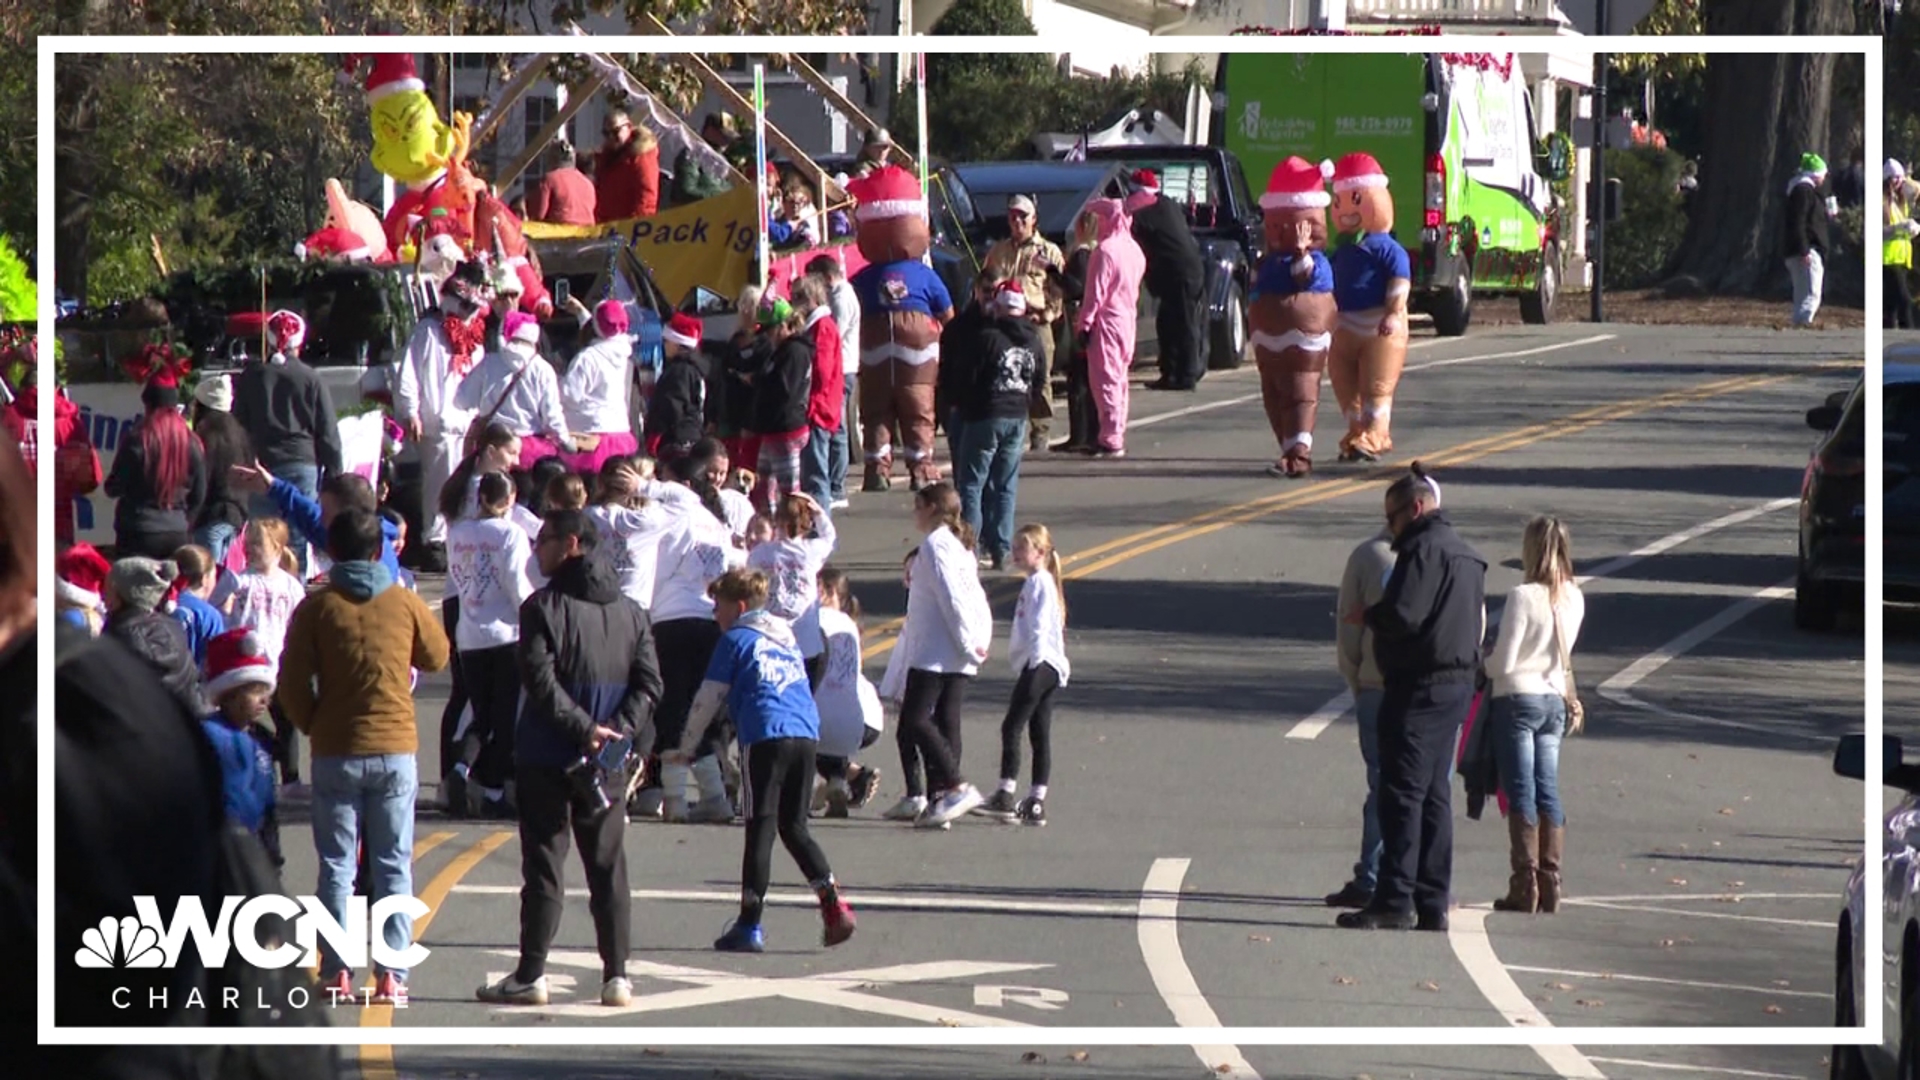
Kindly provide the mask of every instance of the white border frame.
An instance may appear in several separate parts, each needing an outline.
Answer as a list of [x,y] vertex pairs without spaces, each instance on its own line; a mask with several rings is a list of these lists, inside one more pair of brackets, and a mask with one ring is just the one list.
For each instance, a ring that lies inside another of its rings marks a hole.
[[[1363,1045],[1584,1047],[1673,1045],[1750,1046],[1878,1045],[1884,1037],[1884,1008],[1874,1007],[1854,1038],[1835,1027],[1583,1027],[1019,1028],[556,1026],[254,1028],[58,1027],[51,994],[40,996],[36,1028],[42,1045],[220,1045],[243,1035],[249,1044],[366,1046],[712,1046],[716,1045],[1025,1046]],[[105,37],[48,36],[38,38],[39,326],[43,365],[52,363],[54,339],[54,73],[60,54],[123,53],[447,52],[526,53],[580,47],[584,39],[612,52],[683,52],[697,43],[730,53],[817,52],[903,53],[1052,52],[1039,38],[955,37],[664,38],[655,36],[575,36]],[[1524,53],[1536,42],[1604,52],[1843,53],[1865,57],[1864,155],[1867,163],[1884,159],[1883,51],[1881,37],[1543,37],[1458,35],[1395,37],[1362,34],[1348,37],[1160,36],[1149,40],[1153,52],[1260,54],[1302,52],[1381,54],[1434,51]],[[54,634],[43,631],[38,640],[43,722],[38,747],[39,823],[39,923],[37,969],[45,976],[56,971],[60,950],[49,919],[54,905],[54,742],[49,714],[53,688]],[[1874,602],[1865,621],[1866,776],[1881,775],[1883,605]],[[1864,366],[1868,386],[1866,422],[1870,430],[1881,424],[1882,278],[1867,272]],[[39,473],[39,590],[43,630],[52,627],[53,561],[52,468]],[[1879,598],[1883,579],[1883,500],[1866,499],[1866,595]],[[1863,783],[1863,856],[1869,868],[1878,861],[1884,785]],[[1876,877],[1866,889],[1865,956],[1882,954],[1883,930]],[[53,395],[39,397],[40,461],[52,463]],[[1868,488],[1877,493],[1884,451],[1879,439],[1867,440]],[[1883,185],[1867,184],[1867,235],[1881,215]],[[1875,963],[1867,974],[1869,1004],[1882,1001],[1884,965]]]

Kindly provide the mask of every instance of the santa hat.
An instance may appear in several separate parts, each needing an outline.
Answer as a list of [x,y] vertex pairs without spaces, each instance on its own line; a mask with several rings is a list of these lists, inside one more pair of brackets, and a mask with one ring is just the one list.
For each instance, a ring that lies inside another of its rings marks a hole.
[[295,246],[295,256],[303,261],[309,258],[338,258],[350,261],[364,261],[373,259],[373,252],[364,239],[349,229],[338,227],[327,227],[310,234],[305,240]]
[[210,640],[206,648],[206,670],[205,697],[216,704],[228,693],[243,686],[256,684],[273,687],[278,679],[274,662],[267,656],[256,634],[251,630],[242,628],[226,632]]
[[851,181],[848,186],[848,193],[857,200],[856,220],[864,222],[923,215],[927,205],[919,180],[910,172],[897,166],[888,165],[878,168],[864,177]]
[[1262,209],[1309,209],[1324,208],[1331,204],[1331,197],[1325,189],[1325,183],[1334,173],[1332,162],[1322,162],[1318,167],[1300,157],[1292,155],[1276,166],[1271,175],[1266,190],[1258,201]]
[[505,341],[538,346],[541,330],[538,320],[534,316],[516,310],[506,312],[502,319],[502,335]]
[[1009,280],[1002,283],[997,289],[993,299],[996,310],[1005,315],[1018,317],[1025,315],[1027,308],[1026,297],[1019,283],[1013,280]]
[[233,405],[233,389],[231,377],[224,373],[203,377],[195,388],[194,399],[207,409],[220,412],[231,412]]
[[675,313],[668,322],[663,332],[663,340],[668,343],[677,345],[689,349],[696,349],[700,346],[703,330],[702,322],[690,315],[685,313]]
[[1332,190],[1337,194],[1363,189],[1388,187],[1388,178],[1375,158],[1363,152],[1355,152],[1343,156],[1335,166],[1332,177]]
[[60,581],[97,596],[103,589],[113,567],[93,545],[84,542],[73,545],[56,558],[56,572]]
[[269,341],[273,348],[286,353],[298,352],[303,345],[307,327],[303,318],[296,313],[284,309],[274,312],[268,319],[266,325]]
[[[365,95],[368,106],[397,93],[409,91],[425,91],[425,82],[418,77],[413,54],[378,54],[371,57],[372,64],[365,83]],[[364,55],[354,54],[347,58],[344,70],[350,75],[358,70]]]
[[1130,178],[1133,184],[1142,191],[1157,193],[1160,189],[1160,181],[1158,175],[1149,169],[1142,168],[1134,172]]

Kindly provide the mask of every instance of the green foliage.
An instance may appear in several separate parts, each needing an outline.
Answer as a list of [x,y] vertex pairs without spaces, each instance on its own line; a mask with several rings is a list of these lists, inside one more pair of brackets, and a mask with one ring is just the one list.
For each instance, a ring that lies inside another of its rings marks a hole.
[[1660,282],[1685,233],[1686,221],[1677,193],[1677,182],[1685,159],[1670,151],[1641,147],[1630,151],[1611,151],[1606,156],[1609,177],[1622,181],[1623,218],[1605,226],[1605,286],[1620,289],[1648,287]]
[[[1635,35],[1655,37],[1696,36],[1705,33],[1699,0],[1660,0],[1655,6],[1631,31]],[[1656,53],[1611,54],[1609,60],[1615,71],[1637,75],[1649,75],[1664,79],[1704,70],[1706,55],[1694,53]]]
[[[1010,81],[987,66],[950,71],[943,83],[934,80],[930,57],[928,100],[930,150],[934,156],[953,161],[1019,160],[1032,157],[1031,138],[1041,132],[1077,132],[1099,124],[1125,108],[1141,107],[1157,109],[1177,118],[1184,114],[1189,84],[1201,78],[1197,65],[1177,74],[1118,74],[1095,78],[1063,76],[1049,64],[1022,81]],[[895,99],[892,112],[895,136],[910,146],[917,137],[914,90],[910,85]],[[972,62],[975,56],[954,57]]]
[[4,235],[0,233],[0,321],[22,322],[37,318],[37,289],[27,266]]

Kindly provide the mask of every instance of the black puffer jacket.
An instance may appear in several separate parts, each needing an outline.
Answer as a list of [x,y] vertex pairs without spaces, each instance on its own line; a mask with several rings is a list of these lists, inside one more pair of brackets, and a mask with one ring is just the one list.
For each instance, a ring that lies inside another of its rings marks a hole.
[[104,634],[118,641],[153,670],[167,689],[192,716],[204,717],[212,711],[201,692],[199,674],[184,627],[170,615],[153,612],[123,611],[111,616],[104,629]]
[[538,768],[566,768],[588,752],[594,727],[603,726],[636,736],[636,746],[651,746],[653,713],[663,688],[648,614],[621,592],[617,572],[603,548],[588,555],[563,564],[547,586],[536,591],[521,607],[518,653],[525,695],[516,728],[516,758],[520,765]]
[[684,445],[696,442],[704,435],[708,400],[708,357],[697,349],[667,360],[656,383],[645,420],[645,432],[648,437],[659,436],[665,445]]
[[1375,657],[1388,686],[1471,681],[1480,667],[1485,621],[1485,558],[1456,534],[1443,511],[1433,510],[1410,524],[1391,545],[1398,557],[1382,599],[1364,612],[1367,626],[1375,632]]
[[807,410],[815,353],[811,332],[800,332],[792,335],[774,349],[764,365],[756,374],[753,387],[754,399],[753,422],[748,429],[758,435],[784,434],[808,429]]

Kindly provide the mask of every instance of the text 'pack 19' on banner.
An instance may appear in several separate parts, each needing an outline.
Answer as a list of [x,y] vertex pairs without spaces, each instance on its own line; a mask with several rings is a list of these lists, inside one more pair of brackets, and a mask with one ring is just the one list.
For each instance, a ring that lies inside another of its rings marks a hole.
[[757,234],[755,189],[737,187],[722,194],[645,217],[585,226],[570,226],[528,221],[523,228],[529,240],[574,240],[613,235],[631,243],[635,255],[651,269],[656,284],[671,302],[679,304],[694,287],[704,287],[727,297],[736,296],[749,281]]

